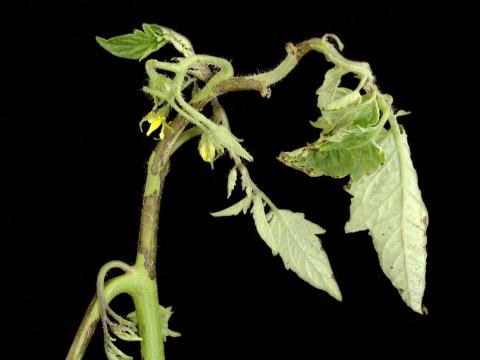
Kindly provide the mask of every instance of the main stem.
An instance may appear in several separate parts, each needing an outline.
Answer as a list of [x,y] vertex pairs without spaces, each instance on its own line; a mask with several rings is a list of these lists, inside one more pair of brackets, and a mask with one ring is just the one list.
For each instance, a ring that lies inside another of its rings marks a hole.
[[158,226],[160,206],[165,179],[169,171],[170,157],[177,141],[187,124],[185,120],[179,118],[172,126],[172,131],[165,137],[163,141],[158,143],[151,155],[148,163],[147,176],[144,192],[136,262],[135,267],[139,274],[141,281],[137,286],[137,291],[132,294],[137,316],[139,334],[142,339],[141,348],[142,359],[149,360],[164,360],[164,342],[158,297],[158,289],[156,277],[156,261]]

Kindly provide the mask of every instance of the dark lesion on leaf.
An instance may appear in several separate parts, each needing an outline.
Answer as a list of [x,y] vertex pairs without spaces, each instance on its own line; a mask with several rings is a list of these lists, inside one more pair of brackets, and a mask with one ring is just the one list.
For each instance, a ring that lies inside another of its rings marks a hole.
[[422,217],[421,221],[425,227],[428,225],[428,220],[429,222],[428,215],[426,215]]

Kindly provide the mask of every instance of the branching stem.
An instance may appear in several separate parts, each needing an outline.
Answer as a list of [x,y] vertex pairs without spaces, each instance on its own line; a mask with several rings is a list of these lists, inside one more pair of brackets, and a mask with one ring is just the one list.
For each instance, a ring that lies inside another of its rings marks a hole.
[[[134,268],[124,263],[108,263],[123,269],[126,273],[116,277],[105,284],[101,280],[103,299],[106,311],[110,301],[121,293],[127,293],[133,298],[137,314],[139,333],[142,338],[141,346],[142,358],[146,360],[163,360],[163,338],[159,312],[156,276],[156,264],[158,223],[161,198],[165,179],[169,171],[170,157],[183,143],[200,134],[201,129],[195,127],[184,131],[189,123],[193,110],[199,112],[209,103],[216,100],[218,96],[231,92],[252,90],[257,91],[264,97],[270,97],[270,87],[285,78],[296,66],[304,55],[313,50],[323,52],[329,61],[342,59],[340,55],[329,48],[326,50],[321,47],[321,39],[312,39],[296,44],[286,44],[287,56],[277,67],[268,72],[251,76],[234,76],[230,63],[205,55],[191,55],[191,65],[199,61],[219,67],[223,70],[215,75],[211,74],[202,80],[215,80],[205,87],[190,104],[185,102],[180,92],[186,86],[181,86],[186,69],[176,83],[175,99],[181,106],[175,106],[179,113],[171,124],[172,131],[168,131],[164,139],[157,144],[149,159],[142,209],[136,262]],[[95,328],[100,318],[101,310],[99,300],[96,295],[87,310],[66,359],[71,360],[78,360],[82,359]],[[156,72],[157,67],[170,71],[178,71],[177,65],[148,60],[146,65],[148,76],[164,76]],[[255,186],[271,207],[276,206]],[[364,74],[368,70],[359,67],[359,73]]]

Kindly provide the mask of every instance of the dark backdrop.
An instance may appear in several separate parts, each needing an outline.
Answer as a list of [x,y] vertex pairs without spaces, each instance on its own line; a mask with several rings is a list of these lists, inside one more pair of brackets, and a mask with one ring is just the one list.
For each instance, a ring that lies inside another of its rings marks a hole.
[[[464,36],[474,28],[468,14],[474,11],[465,5],[402,6],[383,2],[352,5],[344,2],[266,6],[261,4],[208,2],[193,4],[177,2],[120,2],[50,5],[35,1],[17,3],[1,12],[2,112],[2,140],[7,147],[4,171],[8,211],[4,216],[4,296],[14,302],[7,310],[8,358],[63,359],[94,290],[96,273],[102,264],[111,259],[134,261],[146,160],[155,142],[138,132],[138,122],[151,106],[140,90],[145,81],[143,63],[116,58],[106,53],[94,41],[95,34],[106,37],[126,33],[146,22],[169,26],[189,37],[198,52],[227,57],[240,75],[270,69],[283,58],[285,41],[295,42],[333,31],[345,42],[345,56],[370,62],[381,88],[394,96],[396,106],[413,112],[401,120],[407,130],[422,193],[429,211],[427,288],[424,300],[430,315],[422,317],[408,309],[382,272],[367,232],[345,235],[342,228],[348,217],[349,196],[342,188],[346,179],[312,178],[285,167],[274,158],[282,150],[291,150],[315,139],[308,121],[318,118],[315,92],[329,66],[321,55],[309,54],[288,78],[273,88],[272,98],[264,99],[256,93],[233,93],[222,97],[233,129],[256,159],[249,167],[253,179],[279,207],[305,212],[307,218],[328,229],[322,239],[345,299],[340,303],[305,283],[274,257],[256,233],[251,216],[213,219],[208,212],[226,207],[226,176],[231,163],[225,158],[216,162],[214,171],[199,158],[194,140],[174,156],[162,204],[158,259],[158,276],[161,304],[174,306],[171,327],[184,335],[166,342],[167,359],[278,359],[430,357],[435,352],[437,359],[472,358],[477,352],[472,343],[478,281],[473,229],[477,211],[467,209],[474,201],[477,175],[471,175],[478,162],[467,157],[474,150],[476,106],[466,101],[468,76],[474,70]],[[85,359],[105,359],[99,330]],[[127,298],[114,302],[122,312],[131,309]],[[167,59],[176,54],[166,46],[157,56]],[[132,354],[137,349],[126,345]]]

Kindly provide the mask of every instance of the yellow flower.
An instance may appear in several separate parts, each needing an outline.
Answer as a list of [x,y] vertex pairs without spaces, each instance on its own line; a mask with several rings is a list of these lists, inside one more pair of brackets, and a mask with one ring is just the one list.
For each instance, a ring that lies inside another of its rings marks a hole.
[[150,125],[148,130],[146,134],[148,136],[150,136],[153,132],[161,127],[160,134],[159,133],[160,139],[164,139],[165,135],[165,128],[169,128],[168,129],[173,132],[173,129],[171,128],[166,120],[166,117],[158,113],[151,111],[144,118],[141,123],[146,120]]
[[215,159],[216,153],[216,148],[213,142],[204,134],[203,133],[200,139],[198,148],[201,158],[206,162],[212,163]]
[[148,136],[154,131],[158,129],[161,125],[163,131],[163,128],[162,124],[164,123],[166,119],[164,116],[155,114],[154,115],[151,111],[147,116],[147,121],[149,122],[150,126],[146,134]]

